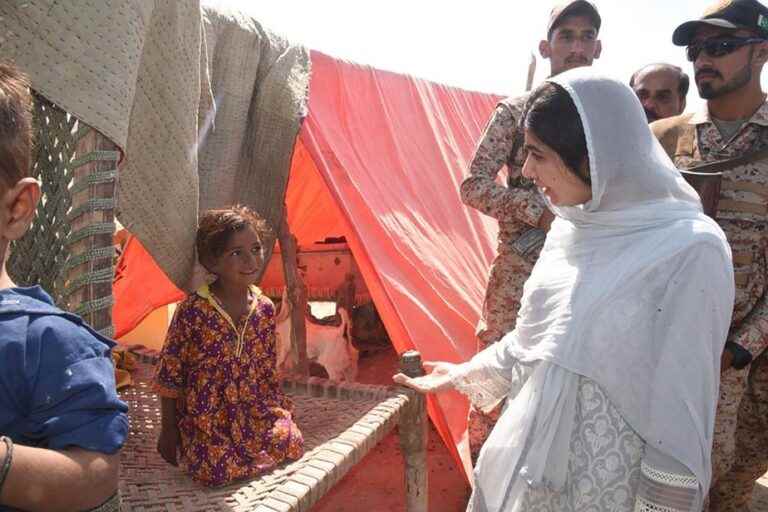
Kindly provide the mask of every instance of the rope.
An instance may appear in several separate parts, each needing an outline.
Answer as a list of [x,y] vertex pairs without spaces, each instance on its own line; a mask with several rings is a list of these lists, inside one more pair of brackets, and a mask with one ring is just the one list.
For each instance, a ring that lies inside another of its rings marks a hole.
[[97,311],[111,307],[115,303],[113,298],[111,295],[106,297],[90,301],[83,302],[76,308],[74,312],[81,317],[85,317]]
[[[113,210],[115,206],[115,202],[114,198],[100,198],[96,199],[90,199],[84,203],[74,208],[69,212],[68,217],[70,221],[75,219],[86,213],[97,211]],[[108,223],[110,224],[114,226],[114,223]]]
[[76,231],[69,236],[66,241],[66,245],[72,245],[82,240],[92,236],[103,234],[109,234],[114,233],[115,227],[114,222],[110,223],[102,223],[94,224]]
[[118,172],[115,168],[107,171],[99,171],[89,175],[74,182],[69,191],[70,195],[74,196],[80,192],[87,190],[90,186],[114,182],[116,181]]
[[107,258],[113,258],[116,253],[114,246],[110,246],[110,247],[95,249],[71,257],[64,263],[64,271],[65,271],[83,264],[89,261]]
[[70,295],[79,289],[86,285],[93,284],[111,283],[113,278],[113,269],[111,267],[100,270],[86,273],[70,281],[65,291],[66,295]]

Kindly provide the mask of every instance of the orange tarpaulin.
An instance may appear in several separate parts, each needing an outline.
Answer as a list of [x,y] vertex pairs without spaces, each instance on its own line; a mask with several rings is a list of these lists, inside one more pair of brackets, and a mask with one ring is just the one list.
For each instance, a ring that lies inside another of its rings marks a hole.
[[158,266],[136,237],[129,236],[117,265],[113,286],[113,294],[115,301],[113,309],[113,322],[115,329],[115,338],[119,338],[131,331],[148,315],[157,308],[180,300],[186,295],[174,285]]
[[[490,263],[495,253],[497,223],[460,203],[459,189],[478,138],[499,97],[447,87],[415,78],[337,60],[313,51],[309,112],[296,145],[286,199],[289,223],[301,246],[332,236],[345,236],[397,352],[416,348],[426,360],[465,361],[476,352],[474,331],[480,312]],[[455,392],[430,400],[430,415],[446,443],[468,472],[470,468],[466,439],[467,402]],[[116,325],[119,317],[133,325],[141,318],[125,312],[140,312],[146,289],[116,296]],[[156,279],[153,289],[171,286]]]

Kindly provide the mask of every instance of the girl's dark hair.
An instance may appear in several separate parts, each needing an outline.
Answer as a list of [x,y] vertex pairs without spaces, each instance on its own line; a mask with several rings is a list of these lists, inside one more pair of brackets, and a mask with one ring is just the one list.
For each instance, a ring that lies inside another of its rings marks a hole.
[[264,241],[266,237],[271,237],[271,231],[266,222],[248,207],[239,205],[226,208],[209,210],[203,213],[199,221],[196,238],[196,245],[199,261],[206,267],[223,254],[232,235],[250,225],[256,232],[260,240]]
[[588,169],[585,176],[581,171],[583,162],[588,161],[588,153],[582,121],[577,109],[569,93],[561,86],[547,81],[533,91],[526,103],[525,112],[522,118],[522,127],[531,131],[545,144],[556,152],[570,169],[586,183],[590,184],[590,177]]

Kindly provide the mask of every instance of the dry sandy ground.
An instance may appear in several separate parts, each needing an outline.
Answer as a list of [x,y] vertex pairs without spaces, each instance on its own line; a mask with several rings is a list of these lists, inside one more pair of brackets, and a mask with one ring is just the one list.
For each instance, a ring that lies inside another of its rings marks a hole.
[[[313,512],[405,512],[405,496],[403,474],[403,460],[397,435],[393,432],[378,445],[357,465],[313,508]],[[436,431],[430,424],[428,451],[429,481],[429,510],[437,512],[461,512],[465,510],[470,489]],[[359,377],[360,382],[374,384],[388,384],[398,365],[396,353],[389,350],[361,357]],[[768,474],[759,481],[754,493],[751,512],[768,512]]]

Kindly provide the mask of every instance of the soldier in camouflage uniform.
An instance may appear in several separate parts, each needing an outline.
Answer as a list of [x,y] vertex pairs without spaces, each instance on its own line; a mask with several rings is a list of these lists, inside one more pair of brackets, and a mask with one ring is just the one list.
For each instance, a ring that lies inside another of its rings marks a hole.
[[[710,494],[710,511],[747,511],[755,481],[768,470],[768,355],[765,350],[768,345],[768,264],[766,260],[768,253],[768,158],[764,156],[751,162],[733,166],[723,172],[716,218],[731,244],[736,283],[736,297],[728,346],[723,354],[719,401],[717,411],[713,452],[713,484]],[[768,57],[768,9],[755,0],[720,1],[706,13],[704,18],[681,25],[672,36],[675,44],[688,46],[688,57],[694,64],[696,81],[701,97],[707,100],[707,107],[701,112],[658,121],[652,125],[653,131],[679,168],[684,169],[706,162],[721,161],[768,149],[768,103],[760,85],[760,73]],[[752,364],[739,369],[733,366],[739,352],[752,357]]]
[[[477,331],[478,351],[499,340],[505,334],[514,329],[524,285],[543,245],[546,230],[553,219],[542,198],[531,182],[522,177],[521,170],[524,159],[522,153],[522,135],[517,129],[527,96],[502,100],[492,116],[478,146],[469,170],[469,175],[461,185],[461,196],[464,203],[498,220],[499,228],[497,255],[491,267],[482,315]],[[567,2],[554,8],[551,13],[548,30],[548,38],[539,44],[542,57],[550,59],[550,69],[552,75],[580,66],[588,66],[601,53],[601,45],[597,37],[601,22],[597,9],[589,2],[581,0]],[[472,458],[475,462],[481,447],[499,416],[500,405],[488,414],[472,409],[469,416],[469,439]],[[497,182],[497,175],[506,164],[508,172],[508,182],[506,187]]]

